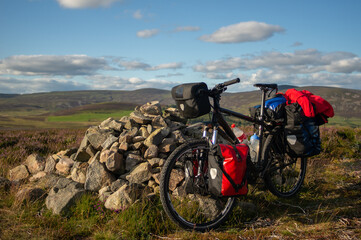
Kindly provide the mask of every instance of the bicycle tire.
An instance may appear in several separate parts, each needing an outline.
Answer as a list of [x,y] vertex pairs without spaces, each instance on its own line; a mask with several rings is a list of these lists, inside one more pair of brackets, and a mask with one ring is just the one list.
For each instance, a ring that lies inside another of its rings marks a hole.
[[265,171],[264,180],[265,184],[268,190],[273,194],[279,197],[285,198],[289,198],[294,196],[300,192],[306,174],[307,162],[307,158],[294,158],[290,156],[284,151],[285,147],[277,148],[277,139],[275,135],[269,135],[266,139],[263,150],[262,154],[263,158],[269,165],[269,169]]
[[[209,149],[208,144],[205,140],[192,140],[176,148],[168,158],[161,172],[160,185],[160,196],[163,207],[169,218],[176,224],[182,228],[188,230],[192,230],[204,232],[219,227],[228,217],[236,203],[235,197],[219,198],[210,195],[207,189],[207,173],[205,167],[202,169],[204,178],[196,177],[194,169],[199,167],[194,164],[199,157],[203,157],[207,158]],[[184,170],[184,179],[176,184],[179,187],[175,188],[174,179],[177,179],[176,172],[180,175],[183,168]],[[203,185],[199,182],[204,181]],[[183,195],[179,193],[183,191]]]

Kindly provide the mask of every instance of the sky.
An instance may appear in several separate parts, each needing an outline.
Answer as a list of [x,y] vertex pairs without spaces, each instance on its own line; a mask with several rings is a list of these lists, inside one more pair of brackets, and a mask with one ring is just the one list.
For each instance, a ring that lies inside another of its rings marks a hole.
[[304,0],[300,1],[280,0],[254,0],[250,1],[238,0],[155,0],[0,0],[0,93],[30,93],[56,91],[95,90],[131,90],[143,88],[156,88],[169,90],[176,85],[192,82],[205,82],[210,87],[218,83],[239,77],[242,83],[229,87],[229,91],[234,92],[255,90],[253,83],[276,83],[281,85],[342,87],[352,89],[361,89],[361,0]]

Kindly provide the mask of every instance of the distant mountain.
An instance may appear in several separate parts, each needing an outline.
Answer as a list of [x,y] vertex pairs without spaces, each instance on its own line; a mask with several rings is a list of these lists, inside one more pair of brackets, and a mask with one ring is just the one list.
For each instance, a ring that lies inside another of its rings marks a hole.
[[[158,100],[163,105],[175,105],[169,90],[152,89],[148,88],[131,91],[80,91],[58,92],[41,93],[17,95],[15,94],[0,94],[0,112],[13,111],[25,111],[40,110],[45,113],[54,114],[58,115],[59,111],[71,113],[89,108],[107,108],[111,107],[118,108],[126,108],[123,106],[127,106],[132,109],[135,105],[143,104],[150,101]],[[331,103],[334,108],[336,115],[341,116],[346,118],[353,117],[361,118],[361,90],[348,89],[328,87],[299,87],[288,85],[281,85],[278,91],[283,92],[290,88],[305,89],[322,97]],[[259,91],[249,91],[251,92],[228,93],[222,94],[221,104],[223,107],[248,114],[248,108],[260,104],[261,95]],[[99,105],[99,103],[123,103],[115,105],[110,104],[104,105]],[[98,104],[95,106],[90,106],[94,104]]]

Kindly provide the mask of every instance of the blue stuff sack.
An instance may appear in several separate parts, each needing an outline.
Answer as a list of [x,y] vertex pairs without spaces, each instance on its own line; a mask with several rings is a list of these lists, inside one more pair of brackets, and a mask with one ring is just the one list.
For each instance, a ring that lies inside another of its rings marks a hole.
[[[275,122],[279,122],[284,120],[285,114],[285,106],[287,101],[285,97],[281,94],[275,95],[277,96],[266,101],[265,102],[265,109],[264,120],[268,122],[272,121]],[[256,118],[260,117],[260,111],[261,105],[256,105],[258,106],[251,107],[250,110],[251,117]]]

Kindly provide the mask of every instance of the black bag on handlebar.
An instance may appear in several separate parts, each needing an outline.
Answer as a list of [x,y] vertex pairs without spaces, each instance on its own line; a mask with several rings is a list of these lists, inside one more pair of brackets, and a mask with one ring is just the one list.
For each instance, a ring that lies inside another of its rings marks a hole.
[[200,82],[202,83],[191,83],[183,84],[173,87],[171,91],[172,97],[175,101],[178,109],[184,118],[196,118],[205,114],[209,113],[211,109],[208,94],[208,89],[206,83]]
[[208,189],[213,195],[218,197],[223,196],[230,196],[245,195],[248,191],[246,175],[247,157],[249,149],[246,144],[228,145],[222,144],[219,144],[212,146],[208,156],[208,173],[209,177],[208,182]]

